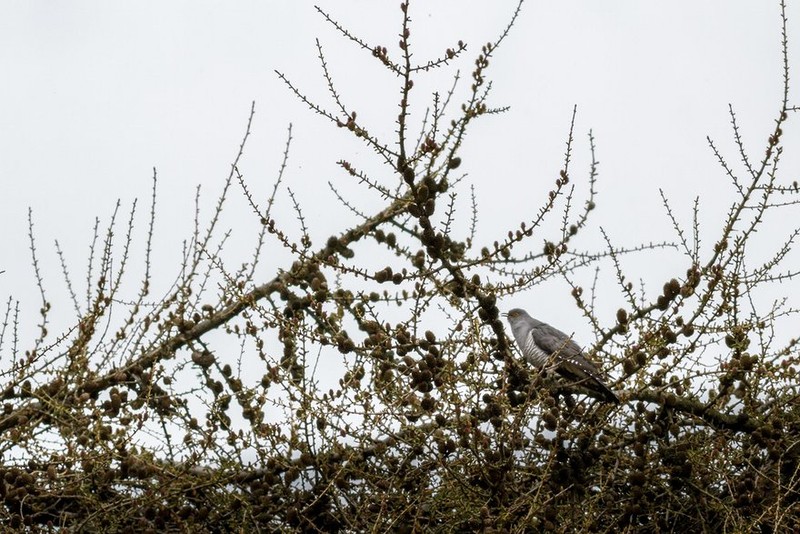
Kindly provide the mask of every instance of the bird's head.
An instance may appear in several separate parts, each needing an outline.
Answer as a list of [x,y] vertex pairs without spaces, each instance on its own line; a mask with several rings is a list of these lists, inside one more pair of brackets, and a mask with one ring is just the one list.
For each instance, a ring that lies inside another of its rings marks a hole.
[[503,314],[512,324],[517,320],[526,318],[530,317],[526,311],[522,309],[518,308],[514,308],[508,312]]

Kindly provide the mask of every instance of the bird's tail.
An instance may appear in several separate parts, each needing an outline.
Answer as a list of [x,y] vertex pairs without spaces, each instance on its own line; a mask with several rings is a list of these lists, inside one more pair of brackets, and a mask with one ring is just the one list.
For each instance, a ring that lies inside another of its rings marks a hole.
[[615,393],[604,384],[599,378],[590,375],[590,379],[585,384],[588,388],[597,392],[601,394],[606,401],[619,405],[621,402]]

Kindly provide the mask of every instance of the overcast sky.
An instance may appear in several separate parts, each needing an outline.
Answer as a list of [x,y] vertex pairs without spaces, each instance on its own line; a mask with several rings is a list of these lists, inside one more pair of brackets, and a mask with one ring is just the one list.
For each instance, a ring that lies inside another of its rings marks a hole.
[[[52,243],[59,239],[80,280],[95,216],[109,217],[118,198],[128,207],[134,198],[148,200],[153,166],[159,174],[159,206],[155,257],[170,259],[191,228],[194,188],[200,183],[205,191],[204,209],[209,210],[238,148],[252,100],[257,111],[243,169],[258,191],[268,191],[279,164],[288,125],[293,122],[292,156],[286,178],[306,207],[313,236],[324,236],[351,220],[329,207],[335,200],[325,184],[346,180],[334,163],[341,158],[359,161],[373,156],[296,100],[273,71],[279,70],[315,98],[328,103],[314,40],[319,38],[340,93],[377,132],[392,132],[398,86],[381,65],[345,40],[306,2],[63,2],[9,1],[0,3],[0,218],[2,225],[0,295],[23,298],[23,313],[34,317],[40,303],[28,300],[35,289],[29,258],[26,216],[32,207],[50,298],[70,310]],[[463,150],[464,169],[478,194],[482,234],[489,242],[531,216],[559,171],[573,105],[578,106],[575,180],[585,176],[588,130],[593,129],[601,163],[595,224],[606,228],[619,245],[673,239],[657,190],[664,189],[688,225],[692,199],[698,194],[709,222],[726,211],[732,190],[704,140],[711,134],[737,163],[729,128],[728,103],[737,111],[744,139],[753,154],[761,154],[781,98],[780,18],[777,1],[577,1],[529,1],[489,68],[495,106],[510,106],[510,112],[477,123]],[[457,67],[468,73],[481,44],[498,36],[513,11],[514,2],[412,1],[412,39],[417,60],[434,58],[463,38],[469,49]],[[381,44],[396,54],[400,19],[399,2],[337,0],[320,3],[323,8],[370,44]],[[427,99],[422,90],[449,88],[453,70],[441,70],[422,80],[413,112],[418,121]],[[632,276],[682,274],[672,266],[644,264],[633,265]],[[586,324],[570,324],[571,303],[552,312],[562,330],[586,332]],[[587,248],[602,248],[599,231],[581,243]],[[505,309],[541,298],[520,294]],[[790,154],[785,167],[796,174],[797,158]],[[790,38],[800,39],[796,26],[790,26]],[[163,265],[171,277],[177,266]],[[786,133],[797,142],[796,129]]]

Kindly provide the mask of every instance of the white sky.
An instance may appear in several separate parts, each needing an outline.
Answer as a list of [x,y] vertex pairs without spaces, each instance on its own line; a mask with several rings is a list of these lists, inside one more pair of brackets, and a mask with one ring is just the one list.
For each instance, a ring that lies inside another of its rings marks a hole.
[[[168,279],[174,275],[176,251],[191,229],[194,188],[202,183],[207,214],[238,147],[252,100],[258,109],[243,168],[256,191],[267,193],[278,168],[288,123],[294,124],[294,142],[286,180],[303,202],[313,235],[322,239],[351,220],[330,207],[335,202],[326,182],[347,182],[335,163],[340,157],[361,163],[372,155],[296,100],[273,72],[278,68],[309,94],[329,104],[316,55],[315,38],[320,39],[340,93],[376,131],[392,132],[398,86],[379,63],[344,40],[307,2],[6,2],[0,3],[0,217],[2,232],[0,299],[12,294],[23,300],[23,314],[34,319],[38,308],[28,249],[26,213],[31,206],[50,299],[71,313],[52,244],[58,238],[72,263],[73,276],[81,280],[95,215],[107,219],[117,198],[127,207],[135,197],[148,201],[153,166],[159,170],[159,200],[155,257]],[[777,1],[527,1],[516,27],[498,52],[488,73],[494,84],[493,104],[512,107],[508,114],[485,119],[475,126],[461,156],[479,197],[481,235],[489,243],[531,216],[558,173],[573,105],[578,105],[575,179],[580,183],[588,156],[586,133],[593,128],[601,164],[595,224],[602,224],[619,245],[674,239],[657,193],[663,187],[688,226],[692,199],[699,194],[709,222],[725,212],[732,190],[704,141],[711,134],[727,152],[730,163],[738,163],[729,129],[728,102],[737,110],[744,138],[754,155],[761,153],[781,100],[780,22]],[[417,2],[411,5],[416,58],[435,58],[461,38],[470,46],[460,65],[465,81],[480,45],[499,34],[513,10],[513,2],[441,1]],[[321,2],[322,7],[370,44],[383,44],[395,55],[400,19],[399,2],[340,0]],[[564,296],[551,321],[564,330],[587,333],[562,285],[501,305],[534,308],[543,293]],[[631,277],[652,276],[657,283],[685,271],[686,265],[657,265],[632,262]],[[422,112],[426,88],[448,89],[452,72],[442,70],[418,81],[414,112]],[[591,232],[579,243],[590,250],[603,248],[599,232]],[[288,196],[282,195],[287,227],[294,226]],[[790,23],[790,39],[800,40],[800,29]],[[362,207],[378,209],[365,195]],[[791,23],[800,13],[789,12]]]

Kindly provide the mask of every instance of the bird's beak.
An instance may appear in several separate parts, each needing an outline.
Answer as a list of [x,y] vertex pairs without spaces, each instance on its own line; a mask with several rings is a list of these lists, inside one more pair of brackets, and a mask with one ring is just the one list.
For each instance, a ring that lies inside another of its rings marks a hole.
[[508,313],[506,312],[500,314],[504,317],[508,317]]

